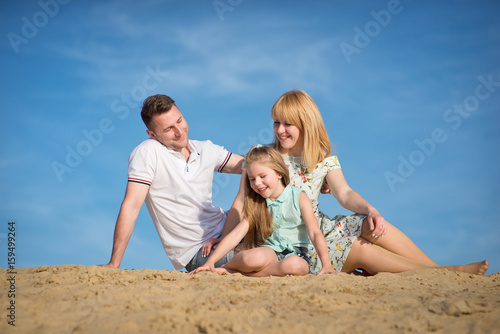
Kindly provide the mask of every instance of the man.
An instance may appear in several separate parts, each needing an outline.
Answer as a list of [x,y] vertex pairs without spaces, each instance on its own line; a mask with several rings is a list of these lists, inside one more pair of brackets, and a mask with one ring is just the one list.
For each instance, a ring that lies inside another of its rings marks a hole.
[[[119,268],[141,207],[145,201],[166,253],[177,271],[185,267],[189,272],[204,264],[212,247],[239,222],[243,198],[240,191],[227,215],[222,209],[212,205],[212,184],[214,172],[236,173],[241,174],[243,156],[233,154],[209,141],[188,140],[188,125],[182,114],[170,97],[163,95],[155,95],[147,98],[142,107],[141,116],[147,128],[149,138],[136,147],[129,157],[128,182],[125,196],[116,222],[111,260],[105,267]],[[216,264],[219,266],[225,263],[232,257],[231,253]]]

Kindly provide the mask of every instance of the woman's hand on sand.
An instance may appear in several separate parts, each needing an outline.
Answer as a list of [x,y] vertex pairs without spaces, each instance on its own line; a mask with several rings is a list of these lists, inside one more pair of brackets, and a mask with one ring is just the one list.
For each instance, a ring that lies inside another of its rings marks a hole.
[[322,269],[318,272],[317,276],[325,274],[337,274],[337,273],[333,268],[332,266],[325,266],[327,267],[322,267]]
[[216,238],[210,238],[202,247],[202,253],[203,257],[208,257],[210,254],[213,247],[220,243],[221,240]]

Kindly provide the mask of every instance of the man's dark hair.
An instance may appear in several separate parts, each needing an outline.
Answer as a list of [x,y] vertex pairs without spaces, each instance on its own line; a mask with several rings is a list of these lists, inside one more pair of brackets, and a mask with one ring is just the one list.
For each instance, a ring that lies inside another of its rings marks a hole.
[[148,97],[144,102],[141,111],[141,116],[144,123],[149,130],[153,131],[152,126],[153,128],[152,120],[153,116],[162,114],[169,111],[175,104],[174,100],[168,96],[159,94]]

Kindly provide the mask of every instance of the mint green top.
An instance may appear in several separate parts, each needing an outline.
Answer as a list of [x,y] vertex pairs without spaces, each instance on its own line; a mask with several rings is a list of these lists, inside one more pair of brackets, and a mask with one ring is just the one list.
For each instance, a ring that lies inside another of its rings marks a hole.
[[262,246],[270,247],[277,253],[289,250],[295,254],[293,247],[309,247],[310,241],[306,225],[303,219],[299,204],[299,197],[301,190],[290,185],[288,185],[274,202],[266,198],[267,205],[272,218],[276,226],[271,236],[265,240]]

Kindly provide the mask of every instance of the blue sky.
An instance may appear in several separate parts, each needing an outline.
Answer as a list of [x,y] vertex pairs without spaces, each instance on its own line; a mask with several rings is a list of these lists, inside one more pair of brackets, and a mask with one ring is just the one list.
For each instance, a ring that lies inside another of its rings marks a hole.
[[[0,6],[1,56],[0,105],[1,109],[0,204],[0,267],[7,267],[6,240],[9,220],[16,221],[16,259],[18,267],[69,264],[89,265],[107,263],[111,253],[114,226],[126,185],[128,155],[147,136],[139,114],[144,97],[162,92],[173,97],[189,122],[191,139],[208,139],[242,155],[254,144],[271,142],[270,108],[277,98],[288,89],[302,88],[317,101],[348,183],[423,249],[433,259],[443,266],[489,259],[491,273],[500,271],[500,218],[496,211],[500,198],[500,63],[500,4],[495,1],[361,1],[298,1],[276,2],[240,0],[200,1],[93,1],[43,0],[39,1],[2,1]],[[172,269],[147,212],[143,206],[121,267],[125,269]],[[213,203],[228,209],[236,193],[239,176],[217,175],[215,179]],[[330,197],[322,196],[319,207],[330,215],[347,212]]]

